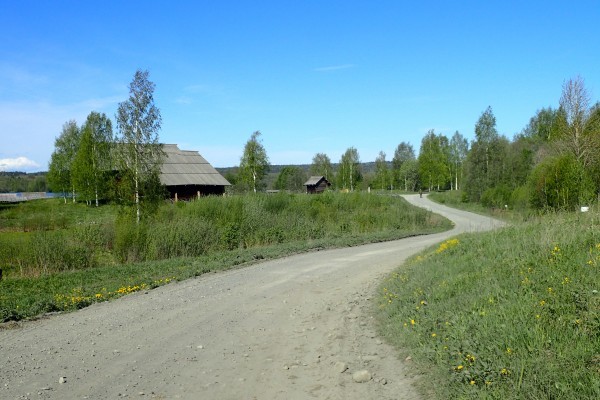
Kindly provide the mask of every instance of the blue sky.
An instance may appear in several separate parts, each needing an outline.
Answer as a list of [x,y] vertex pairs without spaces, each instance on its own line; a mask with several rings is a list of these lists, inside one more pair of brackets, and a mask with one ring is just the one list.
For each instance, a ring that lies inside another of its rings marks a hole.
[[162,142],[179,144],[182,149],[197,150],[217,168],[238,165],[244,145],[254,131],[260,130],[267,154],[273,164],[309,164],[316,152],[324,152],[336,163],[347,148],[356,147],[363,162],[372,161],[383,150],[391,160],[396,145],[408,140],[418,151],[422,137],[430,128],[449,137],[457,130],[472,140],[475,122],[489,105],[493,108],[499,132],[511,138],[522,129],[540,107],[557,106],[564,80],[582,75],[594,102],[600,99],[600,1],[423,1],[285,1],[64,1],[0,0],[0,170],[45,171],[63,123],[74,118],[80,125],[91,111],[103,112],[113,119],[119,102],[127,100],[129,85],[136,69],[147,69],[156,86],[155,101],[163,115]]

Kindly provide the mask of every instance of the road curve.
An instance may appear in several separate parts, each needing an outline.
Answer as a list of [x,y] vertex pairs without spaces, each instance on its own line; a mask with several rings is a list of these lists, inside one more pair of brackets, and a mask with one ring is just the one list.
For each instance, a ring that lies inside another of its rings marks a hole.
[[[416,399],[410,366],[397,359],[392,348],[377,337],[371,314],[373,293],[380,280],[416,252],[461,232],[489,230],[501,226],[499,221],[439,205],[417,195],[404,196],[411,203],[448,217],[456,224],[453,230],[442,233],[362,246],[302,254],[221,273],[211,274],[161,287],[146,293],[138,293],[110,302],[96,304],[79,311],[26,323],[18,329],[0,331],[0,399],[116,399],[121,397],[171,399]],[[355,383],[352,373],[367,369],[372,378],[364,383]]]

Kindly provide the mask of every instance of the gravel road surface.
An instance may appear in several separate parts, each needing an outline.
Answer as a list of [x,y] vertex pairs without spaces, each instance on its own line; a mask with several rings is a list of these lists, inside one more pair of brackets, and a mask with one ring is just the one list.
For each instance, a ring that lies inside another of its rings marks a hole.
[[356,247],[307,253],[167,285],[145,293],[139,292],[114,301],[96,304],[77,312],[57,315],[23,324],[15,329],[0,330],[0,399],[118,399],[123,397],[145,399],[419,399],[412,385],[415,378],[409,363],[398,359],[393,349],[377,337],[372,316],[375,289],[381,280],[414,253],[461,232],[487,230],[500,226],[500,222],[489,218],[444,207],[416,195],[406,197],[408,201],[448,217],[456,226],[448,232]]

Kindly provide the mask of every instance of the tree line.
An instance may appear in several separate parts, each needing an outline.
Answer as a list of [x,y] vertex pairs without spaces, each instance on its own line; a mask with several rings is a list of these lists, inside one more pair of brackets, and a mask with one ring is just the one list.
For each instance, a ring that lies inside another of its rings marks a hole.
[[[446,190],[462,190],[463,202],[478,202],[490,207],[572,209],[580,205],[589,203],[599,196],[600,184],[600,103],[592,104],[590,95],[582,78],[578,76],[564,82],[558,108],[549,107],[538,110],[525,127],[510,140],[498,132],[494,113],[490,105],[481,114],[474,125],[474,139],[469,142],[458,130],[449,137],[432,129],[422,138],[418,154],[410,143],[403,141],[396,147],[391,161],[386,160],[386,152],[380,151],[374,162],[374,170],[365,173],[357,148],[349,147],[335,165],[326,153],[315,153],[308,171],[298,166],[284,166],[272,183],[272,189],[301,191],[309,174],[323,176],[331,183],[333,189],[350,191],[360,189],[417,191]],[[268,169],[268,159],[261,143],[257,142],[263,155],[260,173],[252,178],[251,187],[265,189]],[[230,170],[225,177],[244,191],[250,183],[243,171],[245,162],[251,158],[242,158],[239,176]],[[258,141],[261,132],[255,132],[251,140]]]
[[[523,129],[510,140],[498,132],[492,107],[485,108],[474,125],[474,139],[469,142],[458,130],[449,137],[430,129],[422,138],[418,154],[410,143],[404,141],[398,144],[390,161],[384,151],[380,151],[373,163],[362,163],[357,148],[349,147],[335,164],[326,153],[316,153],[308,170],[292,165],[283,167],[269,182],[269,158],[261,140],[261,131],[254,131],[245,145],[238,167],[225,173],[226,179],[233,184],[231,192],[255,192],[270,189],[302,192],[308,175],[324,176],[332,185],[332,189],[344,191],[365,190],[400,190],[404,191],[461,190],[464,202],[478,202],[491,207],[572,208],[592,201],[598,196],[600,185],[600,103],[593,104],[582,77],[565,80],[558,108],[549,107],[538,110]],[[103,113],[91,112],[82,126],[68,120],[56,140],[47,178],[51,188],[73,198],[97,205],[104,198],[135,206],[136,220],[140,218],[142,200],[164,199],[165,192],[158,181],[164,155],[158,136],[161,125],[161,115],[153,100],[154,84],[148,80],[148,72],[137,70],[131,83],[129,100],[119,104],[116,119],[117,133],[113,133],[112,121]],[[373,165],[370,171],[364,170],[367,164]],[[144,201],[150,207],[157,202]]]

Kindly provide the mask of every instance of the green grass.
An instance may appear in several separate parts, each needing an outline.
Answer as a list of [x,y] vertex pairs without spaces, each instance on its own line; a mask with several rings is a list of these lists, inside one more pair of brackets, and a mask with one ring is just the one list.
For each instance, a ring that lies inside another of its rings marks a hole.
[[33,317],[47,312],[77,309],[99,301],[105,301],[133,291],[145,290],[172,280],[181,280],[207,272],[230,268],[260,260],[280,257],[313,249],[349,246],[441,231],[450,228],[450,222],[425,210],[414,208],[402,199],[357,193],[351,194],[327,193],[317,196],[281,194],[275,195],[259,195],[205,198],[189,203],[165,204],[156,215],[137,226],[126,212],[111,206],[96,208],[50,201],[20,204],[0,212],[0,220],[6,226],[20,226],[18,221],[37,214],[42,219],[52,219],[54,214],[63,216],[65,227],[45,222],[29,232],[12,228],[0,229],[0,267],[4,272],[4,279],[0,283],[0,321],[10,321]]
[[420,384],[426,398],[454,399],[600,399],[600,213],[596,210],[588,213],[546,215],[490,233],[465,234],[418,255],[388,278],[380,288],[378,316],[382,333],[406,355],[411,355],[416,364],[427,376]]

